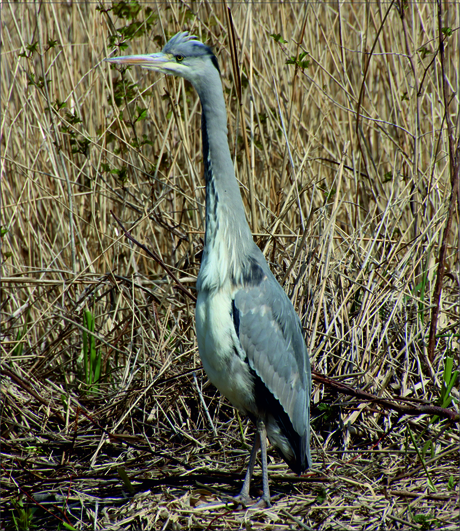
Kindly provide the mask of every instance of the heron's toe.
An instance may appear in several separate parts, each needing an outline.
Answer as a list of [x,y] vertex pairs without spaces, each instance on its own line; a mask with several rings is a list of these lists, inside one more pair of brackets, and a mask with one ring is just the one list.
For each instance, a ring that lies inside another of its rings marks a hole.
[[252,498],[248,495],[245,495],[241,493],[239,495],[232,497],[232,501],[235,503],[236,507],[238,510],[242,510],[252,506],[253,502]]
[[251,508],[256,508],[260,509],[265,508],[270,508],[272,505],[269,497],[262,496],[257,502],[250,507]]
[[257,509],[270,508],[272,505],[270,499],[263,496],[255,502],[251,497],[240,494],[232,498],[235,505],[236,510]]

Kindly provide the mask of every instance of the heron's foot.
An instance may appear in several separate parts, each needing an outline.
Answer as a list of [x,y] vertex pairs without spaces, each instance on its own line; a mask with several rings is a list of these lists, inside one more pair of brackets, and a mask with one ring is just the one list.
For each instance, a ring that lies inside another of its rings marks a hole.
[[272,505],[269,497],[261,496],[258,501],[249,508],[261,508],[259,509],[266,508],[270,508]]
[[232,497],[230,501],[234,502],[236,508],[241,510],[245,509],[253,504],[253,500],[250,496],[246,494],[241,493],[236,496]]
[[269,496],[267,499],[264,495],[255,502],[249,495],[247,495],[241,493],[233,498],[232,499],[236,506],[236,510],[253,509],[257,509],[268,508],[272,507]]

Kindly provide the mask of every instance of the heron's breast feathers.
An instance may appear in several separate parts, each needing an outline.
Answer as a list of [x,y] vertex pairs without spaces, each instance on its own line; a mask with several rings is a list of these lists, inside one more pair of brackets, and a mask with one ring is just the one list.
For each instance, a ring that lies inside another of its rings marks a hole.
[[205,290],[199,292],[196,308],[196,326],[199,351],[203,366],[210,380],[233,405],[243,413],[253,412],[255,408],[253,378],[243,350],[236,335],[230,311],[231,305],[231,295],[223,291],[217,292],[209,292]]

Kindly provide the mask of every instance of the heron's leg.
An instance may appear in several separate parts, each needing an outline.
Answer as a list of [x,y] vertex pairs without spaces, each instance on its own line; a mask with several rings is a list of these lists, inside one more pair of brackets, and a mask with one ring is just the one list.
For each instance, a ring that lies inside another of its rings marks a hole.
[[259,431],[256,431],[254,442],[251,452],[248,466],[242,488],[239,494],[235,499],[243,503],[247,503],[250,499],[249,493],[251,480],[256,460],[257,452],[260,446],[260,436]]
[[259,436],[261,449],[262,469],[263,494],[259,501],[256,505],[262,505],[265,503],[266,507],[271,507],[269,485],[268,477],[267,454],[267,435],[266,431],[265,424],[262,420],[257,420],[257,431]]

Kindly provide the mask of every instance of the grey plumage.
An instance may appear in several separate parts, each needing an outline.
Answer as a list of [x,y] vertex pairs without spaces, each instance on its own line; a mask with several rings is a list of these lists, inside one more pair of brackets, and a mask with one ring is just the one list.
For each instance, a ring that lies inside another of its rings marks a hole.
[[199,94],[202,106],[202,136],[206,189],[206,221],[205,246],[197,284],[198,297],[196,311],[196,325],[199,350],[203,365],[211,381],[242,413],[246,413],[255,421],[257,428],[256,437],[246,477],[238,500],[246,503],[249,498],[249,487],[258,447],[262,448],[263,492],[261,503],[270,504],[266,458],[266,434],[293,471],[300,475],[311,465],[309,412],[311,388],[310,364],[300,321],[289,299],[272,274],[262,253],[254,242],[247,222],[239,188],[235,176],[227,139],[227,119],[218,63],[211,49],[184,31],[174,36],[158,54],[114,58],[109,61],[121,64],[137,64],[145,68],[183,77],[191,82]]

